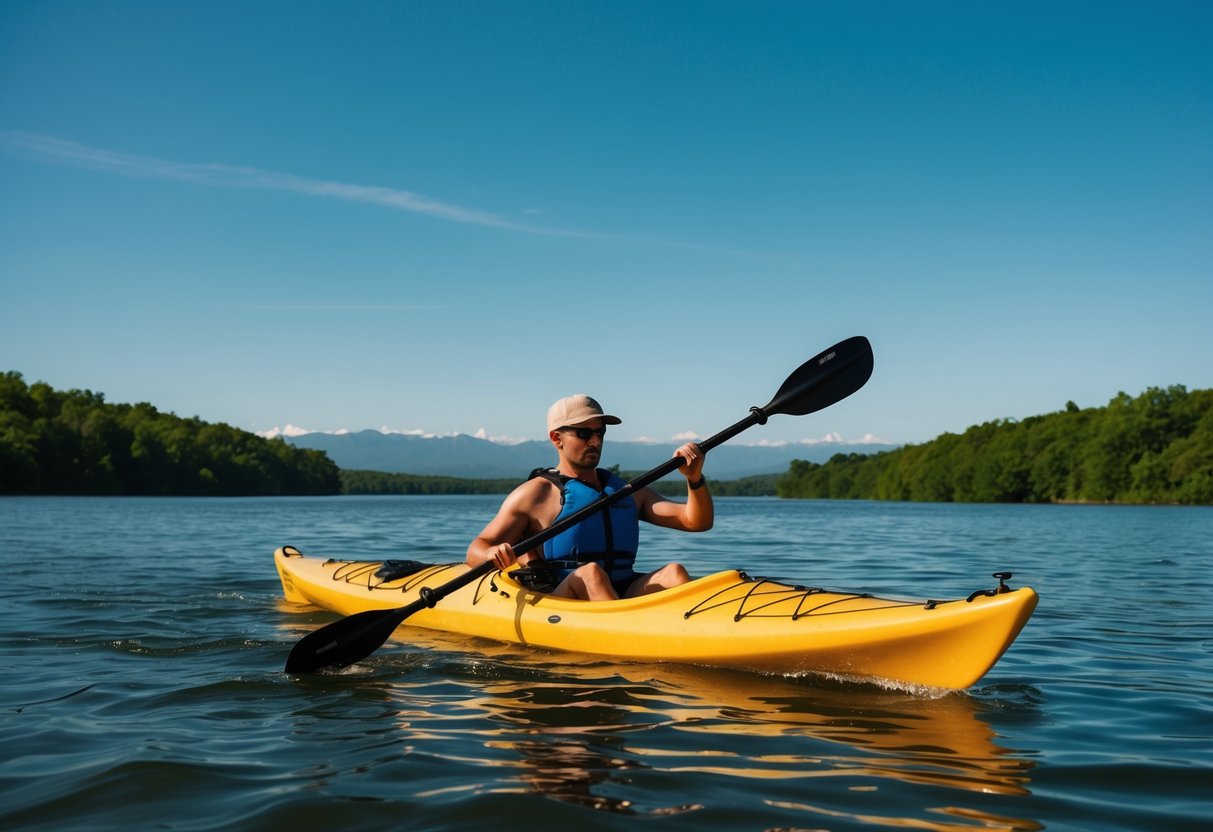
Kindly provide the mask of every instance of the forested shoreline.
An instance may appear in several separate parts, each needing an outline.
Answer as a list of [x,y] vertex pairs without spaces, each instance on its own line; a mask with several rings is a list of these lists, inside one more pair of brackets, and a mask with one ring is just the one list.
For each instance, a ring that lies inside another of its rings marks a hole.
[[[524,479],[469,479],[453,477],[416,475],[363,470],[344,470],[340,472],[343,494],[424,495],[461,494],[507,494]],[[775,496],[778,474],[768,474],[742,478],[731,481],[712,481],[712,493],[718,496]],[[683,496],[686,492],[685,480],[677,476],[655,482],[652,487],[660,493],[675,497]],[[626,480],[632,480],[644,472],[621,472],[616,465],[610,469]]]
[[438,495],[465,494],[505,494],[514,488],[522,479],[476,479],[431,475],[418,475],[366,470],[355,470],[341,469],[340,476],[342,493],[361,495]]
[[779,497],[950,502],[1068,502],[1213,505],[1213,390],[1187,390],[1183,385],[1164,388],[1150,388],[1136,398],[1120,392],[1106,407],[1081,409],[1071,402],[1060,412],[1019,420],[998,420],[969,428],[962,434],[944,434],[932,441],[872,455],[838,455],[823,464],[795,460],[776,486]]
[[339,468],[322,452],[297,448],[281,440],[270,440],[230,426],[160,412],[150,404],[109,404],[103,394],[85,390],[58,391],[43,382],[27,385],[20,373],[9,371],[0,376],[0,494],[209,496],[324,495],[340,493]]
[[[1105,407],[1080,409],[1070,401],[1063,411],[1019,420],[993,421],[923,443],[871,455],[841,453],[823,464],[795,460],[786,473],[712,482],[714,495],[953,502],[1080,502],[1213,505],[1213,389],[1151,388],[1135,398],[1121,393]],[[110,404],[102,394],[86,390],[57,391],[42,382],[27,384],[19,372],[0,373],[0,494],[234,496],[370,494],[505,494],[522,480],[474,479],[339,469],[326,454],[231,427],[160,412],[150,404]],[[678,498],[686,487],[677,477],[654,484],[659,491]],[[627,480],[641,472],[621,472]]]

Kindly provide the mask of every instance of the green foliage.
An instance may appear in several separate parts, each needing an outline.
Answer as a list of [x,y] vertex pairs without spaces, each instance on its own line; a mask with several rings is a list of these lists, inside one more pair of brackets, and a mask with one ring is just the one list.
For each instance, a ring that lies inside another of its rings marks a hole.
[[776,484],[780,497],[873,499],[954,502],[1097,502],[1213,504],[1213,390],[1188,391],[1184,386],[1150,388],[1136,398],[1121,393],[1104,408],[1081,409],[1069,401],[1063,411],[1018,421],[1002,420],[971,427],[963,435],[945,434],[930,442],[873,455],[837,455],[823,465],[796,460]]
[[340,472],[342,492],[348,494],[417,495],[470,494],[506,494],[519,484],[519,480],[501,479],[470,479],[440,476],[415,475],[365,470],[344,470]]
[[[775,474],[751,476],[729,481],[719,480],[709,478],[711,493],[717,497],[751,497],[776,495],[775,486],[779,475]],[[685,498],[687,491],[686,479],[679,476],[657,481],[651,487],[662,495],[678,499]],[[622,475],[625,480],[632,479],[640,474]]]
[[[823,465],[796,459],[785,474],[750,477],[730,482],[712,480],[713,495],[974,502],[1115,502],[1213,505],[1213,390],[1150,388],[1135,399],[1121,392],[1103,408],[1081,409],[1069,401],[1063,411],[1018,421],[996,420],[924,443],[873,455],[838,454]],[[149,403],[109,405],[102,394],[84,390],[57,391],[42,382],[27,385],[19,372],[0,373],[0,494],[205,495],[387,494],[505,494],[518,483],[512,480],[483,480],[339,470],[325,454],[229,427],[161,413]],[[686,492],[681,478],[655,483],[659,492],[678,497]]]
[[224,424],[212,424],[161,413],[149,404],[107,404],[102,394],[77,390],[60,392],[41,382],[28,386],[18,372],[0,374],[0,494],[153,495],[213,496],[336,494],[340,486],[337,467],[323,452],[297,448],[281,440],[269,440]]
[[[505,479],[473,479],[437,476],[429,476],[362,470],[341,470],[342,493],[370,495],[376,494],[393,495],[458,494],[506,494],[519,484],[519,480]],[[712,493],[716,496],[771,496],[775,494],[775,484],[778,474],[749,477],[733,481],[711,481]],[[685,480],[680,477],[656,482],[652,487],[666,496],[683,497],[686,493]],[[622,472],[616,464],[609,469],[626,480],[633,479],[644,472]]]
[[[375,495],[507,494],[520,483],[517,479],[473,479],[438,476],[429,476],[362,470],[341,470],[340,475],[343,494]],[[774,496],[777,474],[748,477],[732,481],[711,480],[712,493],[716,496]],[[685,479],[671,478],[653,484],[653,488],[663,495],[674,497],[684,497],[686,493]],[[621,472],[615,465],[611,470],[626,480],[632,480],[642,472]]]

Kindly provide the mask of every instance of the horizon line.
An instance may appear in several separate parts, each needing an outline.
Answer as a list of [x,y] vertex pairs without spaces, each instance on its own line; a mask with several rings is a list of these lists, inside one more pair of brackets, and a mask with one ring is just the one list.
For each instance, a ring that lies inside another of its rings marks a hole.
[[[289,423],[284,427],[276,426],[267,430],[253,432],[265,438],[276,438],[291,439],[309,435],[350,436],[360,433],[372,432],[385,436],[402,436],[426,439],[455,438],[461,436],[490,442],[494,444],[511,446],[532,442],[544,442],[543,438],[522,438],[503,436],[490,436],[483,428],[473,433],[458,431],[440,433],[418,429],[364,428],[360,429],[310,430]],[[806,438],[798,440],[762,440],[751,443],[734,441],[734,445],[756,448],[781,448],[790,446],[805,447],[836,445],[858,446],[875,445],[899,446],[899,444],[868,433],[859,439],[848,439],[835,432],[820,438]],[[645,436],[632,439],[610,439],[615,443],[646,445],[672,445],[676,447],[688,441],[705,438],[696,434],[663,440]]]

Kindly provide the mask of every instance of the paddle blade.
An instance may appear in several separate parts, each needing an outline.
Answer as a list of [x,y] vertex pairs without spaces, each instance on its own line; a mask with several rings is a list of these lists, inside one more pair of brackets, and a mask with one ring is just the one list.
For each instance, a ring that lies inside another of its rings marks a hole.
[[842,400],[863,387],[871,375],[875,363],[869,340],[862,336],[855,336],[839,343],[808,360],[789,376],[768,405],[761,410],[768,416],[778,414],[797,416],[815,412]]
[[369,656],[383,644],[400,624],[415,610],[414,604],[405,607],[388,610],[375,610],[360,612],[324,626],[299,640],[288,655],[285,669],[286,673],[310,673],[326,668],[343,668]]

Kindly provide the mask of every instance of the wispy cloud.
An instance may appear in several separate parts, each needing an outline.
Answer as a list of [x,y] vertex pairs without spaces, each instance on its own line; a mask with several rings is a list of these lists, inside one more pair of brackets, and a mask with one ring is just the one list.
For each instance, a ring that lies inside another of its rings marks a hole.
[[276,304],[257,304],[243,305],[233,308],[259,310],[307,312],[311,311],[322,312],[407,312],[457,309],[462,308],[454,304],[388,304],[366,303],[361,304],[339,303],[280,303]]
[[867,432],[861,439],[848,439],[836,432],[832,432],[820,438],[805,438],[797,441],[777,440],[761,440],[752,444],[768,447],[785,447],[789,445],[802,445],[811,446],[836,444],[841,445],[888,445],[897,444]]
[[556,230],[514,221],[496,214],[441,201],[410,191],[380,186],[355,184],[313,179],[261,169],[216,163],[181,162],[97,148],[55,137],[17,131],[0,131],[0,141],[9,149],[43,161],[90,169],[123,176],[172,180],[206,186],[289,192],[307,196],[363,203],[454,222],[549,236],[584,237],[597,236],[586,232]]
[[473,434],[474,437],[502,445],[518,445],[530,440],[527,438],[517,437],[506,435],[490,435],[485,428],[481,427]]
[[289,423],[284,427],[280,427],[276,426],[270,429],[256,432],[260,436],[271,439],[281,437],[285,437],[292,438],[308,434],[311,431]]
[[[315,431],[289,423],[284,427],[276,426],[267,430],[257,431],[257,435],[271,439],[279,437],[294,438],[314,433],[340,436],[349,435],[352,431],[345,428],[329,431]],[[419,429],[398,429],[383,425],[377,431],[384,435],[402,435],[430,439],[457,436],[457,433],[436,433]],[[490,435],[482,426],[472,436],[502,445],[518,445],[529,439],[502,435],[498,436]]]

